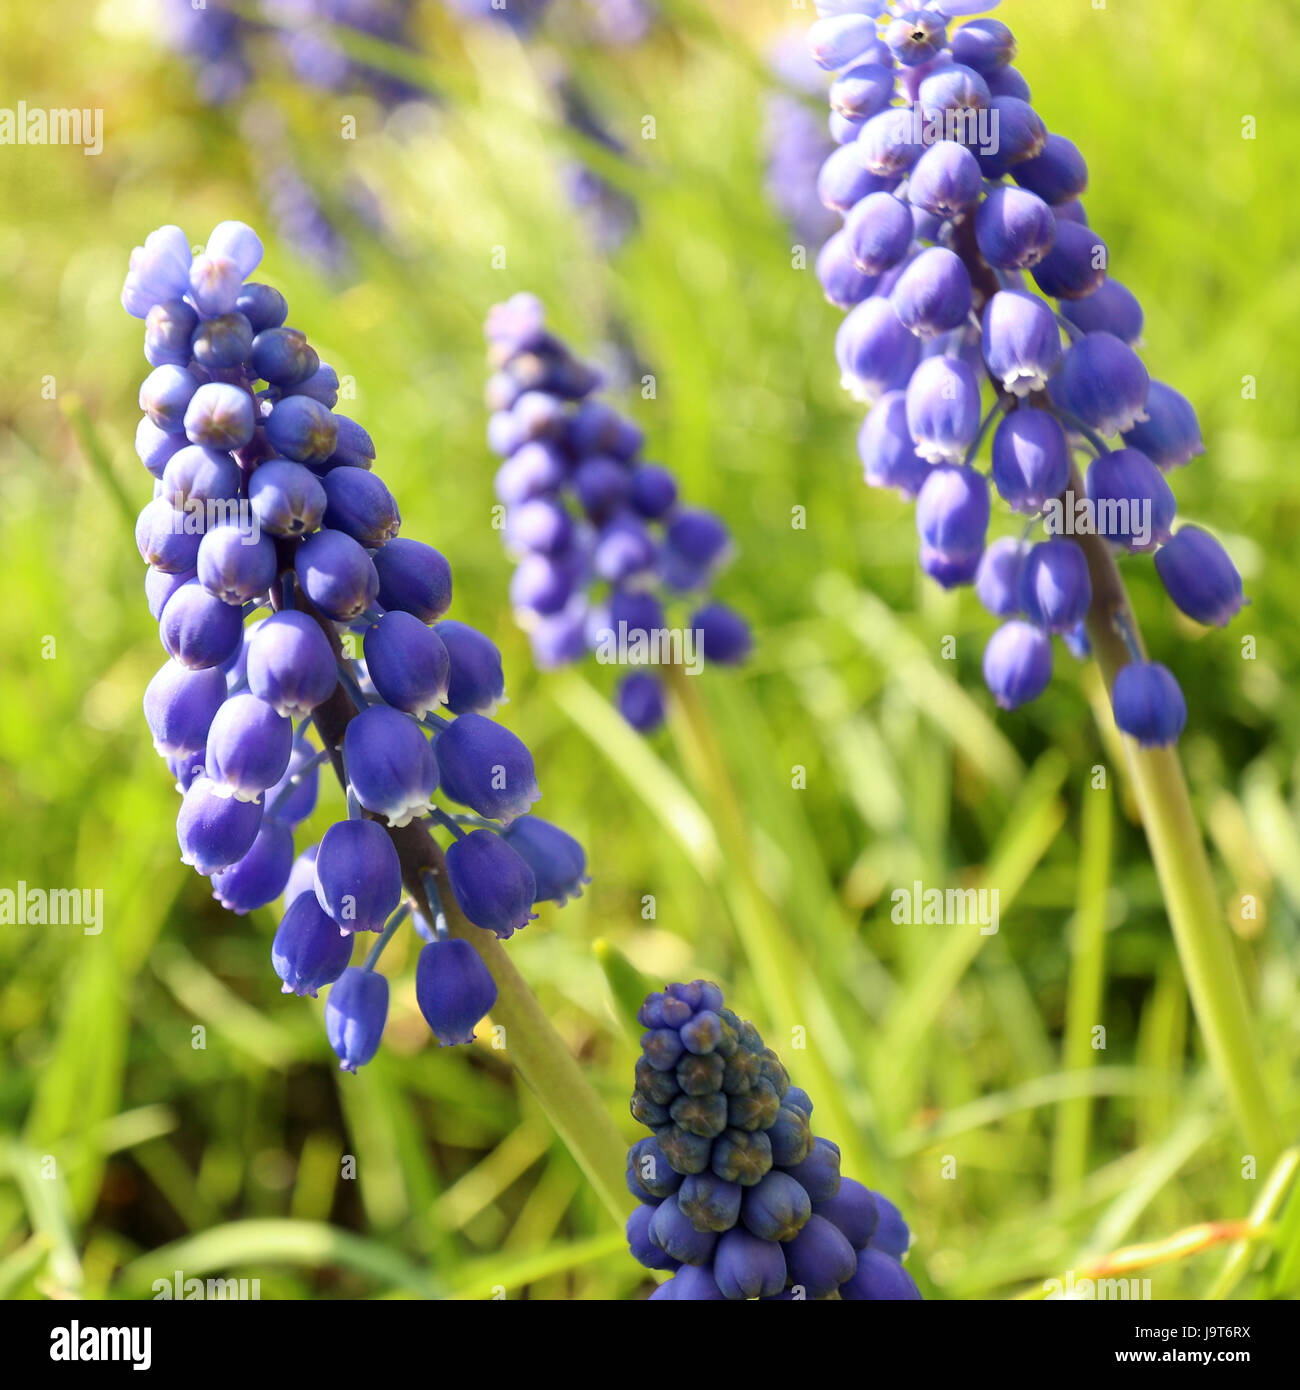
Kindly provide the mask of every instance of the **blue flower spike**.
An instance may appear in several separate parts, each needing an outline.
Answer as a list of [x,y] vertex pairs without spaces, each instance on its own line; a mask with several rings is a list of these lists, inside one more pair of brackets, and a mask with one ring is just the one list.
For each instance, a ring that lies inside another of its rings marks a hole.
[[[517,622],[529,636],[535,659],[542,669],[570,664],[593,652],[599,662],[623,667],[615,700],[631,726],[648,734],[664,723],[666,685],[657,667],[673,663],[696,675],[704,666],[742,666],[752,650],[752,635],[742,615],[710,600],[710,589],[735,550],[721,518],[683,503],[671,472],[643,458],[643,432],[598,395],[603,381],[546,328],[541,302],[522,293],[490,310],[486,327],[491,377],[489,446],[503,458],[495,484],[505,508],[504,539],[516,565],[510,592]],[[452,650],[452,695],[457,698],[457,653]],[[490,712],[483,703],[463,707]]]
[[628,1158],[628,1188],[641,1204],[627,1223],[631,1254],[648,1269],[674,1271],[651,1297],[660,1300],[836,1299],[896,1300],[922,1297],[901,1261],[909,1243],[906,1226],[880,1220],[883,1210],[898,1214],[884,1198],[840,1174],[839,1148],[810,1132],[811,1101],[791,1083],[782,1063],[753,1027],[725,1006],[721,990],[710,982],[675,983],[647,996],[636,1017],[644,1028],[631,1111],[654,1135],[633,1145]]
[[[1152,378],[1140,354],[1144,314],[1132,290],[1110,276],[1110,251],[1084,212],[1089,169],[1079,148],[1035,113],[1027,83],[1014,67],[1016,37],[1001,20],[969,17],[994,5],[954,0],[911,5],[819,0],[807,47],[830,103],[830,130],[839,147],[825,156],[813,183],[825,208],[839,220],[824,237],[815,268],[827,298],[845,314],[834,348],[846,391],[870,408],[857,441],[866,483],[916,501],[920,569],[944,589],[973,584],[981,601],[1004,624],[987,640],[982,673],[997,705],[1009,711],[1037,698],[1050,684],[1054,637],[1076,656],[1089,655],[1088,623],[1114,622],[1137,667],[1114,683],[1115,720],[1145,746],[1175,742],[1188,712],[1167,667],[1141,661],[1129,619],[1097,581],[1108,555],[1151,555],[1172,603],[1196,623],[1222,628],[1247,604],[1240,575],[1222,544],[1199,526],[1176,526],[1176,501],[1165,475],[1206,452],[1194,406],[1172,386]],[[1024,519],[1011,535],[989,504],[996,499]],[[991,466],[979,461],[990,438]]]
[[[144,691],[144,713],[154,744],[181,796],[176,828],[181,860],[209,878],[216,901],[238,915],[284,900],[270,955],[284,992],[313,997],[326,988],[326,1033],[345,1070],[355,1071],[375,1056],[387,1018],[388,985],[375,966],[406,918],[425,943],[416,970],[416,1000],[440,1044],[466,1043],[497,997],[492,977],[471,943],[451,937],[433,873],[423,875],[433,926],[404,894],[402,845],[411,829],[451,833],[445,863],[452,898],[472,927],[504,939],[534,919],[535,902],[565,903],[588,883],[585,851],[566,831],[528,813],[541,794],[528,747],[492,715],[506,696],[500,652],[487,636],[447,615],[453,591],[451,566],[439,550],[401,533],[399,505],[375,470],[376,444],[360,423],[335,412],[340,382],[300,329],[285,327],[288,304],[272,286],[246,281],[262,260],[262,241],[243,223],[223,222],[196,258],[181,228],[157,229],[132,254],[121,302],[143,324],[147,362],[136,443],[154,495],[137,518],[136,543],[147,569],[145,595],[168,658]],[[671,476],[637,463],[640,432],[593,399],[570,418],[568,403],[587,397],[596,379],[570,362],[561,399],[546,392],[559,383],[541,372],[518,412],[519,429],[535,440],[512,474],[519,498],[535,505],[567,466],[552,435],[555,427],[617,472],[621,511],[610,522],[602,563],[612,575],[642,581],[657,555],[639,551],[647,524],[681,516]],[[317,808],[320,766],[332,760],[346,795],[348,811],[295,859],[294,832]],[[684,561],[708,571],[727,537],[701,523],[687,530]],[[543,353],[549,340],[525,313],[500,331],[515,344],[502,363],[523,372],[514,349]],[[747,645],[734,623],[713,619],[711,643],[729,656]],[[567,514],[547,540],[541,514],[528,535],[559,554],[574,526]],[[364,963],[351,964],[358,933],[368,934]]]

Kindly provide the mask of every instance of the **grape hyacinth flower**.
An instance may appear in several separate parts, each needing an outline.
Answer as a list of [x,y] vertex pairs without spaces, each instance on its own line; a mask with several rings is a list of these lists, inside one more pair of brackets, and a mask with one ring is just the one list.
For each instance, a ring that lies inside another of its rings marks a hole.
[[[147,377],[137,446],[157,494],[142,510],[136,540],[149,569],[145,592],[169,657],[144,692],[145,721],[183,796],[176,823],[182,860],[211,879],[214,898],[238,914],[285,899],[271,959],[285,991],[308,996],[327,986],[326,1032],[345,1069],[355,1070],[375,1055],[387,1016],[388,984],[374,969],[385,944],[410,913],[426,944],[417,975],[417,999],[440,1043],[467,1042],[496,997],[491,975],[470,942],[451,939],[429,859],[410,850],[409,832],[449,831],[445,882],[466,920],[502,938],[532,921],[535,901],[565,902],[586,880],[583,848],[559,828],[526,814],[540,794],[530,753],[518,738],[488,716],[505,694],[500,655],[488,637],[445,615],[452,600],[452,570],[440,552],[401,533],[397,503],[373,469],[376,447],[360,424],[335,412],[338,377],[287,319],[288,305],[273,287],[247,280],[262,259],[261,242],[244,223],[220,223],[197,260],[179,227],[155,230],[132,255],[121,302],[145,324]],[[347,797],[347,814],[295,859],[294,830],[316,808],[319,766],[332,759]],[[352,965],[353,937],[379,934],[362,965]],[[159,435],[176,440],[158,477]]]
[[331,1046],[340,1060],[341,1069],[354,1073],[373,1058],[378,1049],[387,1018],[389,991],[387,979],[374,971],[348,966],[332,987],[325,1003],[326,1032]]
[[780,34],[768,51],[768,66],[778,84],[764,98],[762,138],[766,164],[764,185],[769,202],[785,221],[798,245],[809,246],[823,242],[838,225],[832,198],[848,196],[867,175],[859,160],[840,161],[822,187],[817,176],[836,147],[811,99],[824,98],[828,78],[819,63],[810,58],[798,29]]
[[281,242],[291,247],[324,278],[331,281],[344,281],[352,275],[354,268],[353,250],[335,215],[318,190],[286,153],[273,160],[259,181],[265,205]]
[[255,17],[221,0],[206,0],[201,6],[192,0],[163,0],[163,40],[193,66],[200,99],[215,105],[226,105],[242,95],[257,70],[268,66],[267,46],[273,45],[291,73],[307,85],[330,91],[363,91],[387,107],[423,98],[427,93],[388,72],[350,58],[332,34],[336,27],[402,47],[414,49],[413,7],[408,0],[279,0],[263,6]]
[[828,157],[836,148],[819,119],[799,97],[784,90],[768,95],[764,112],[764,143],[767,155],[765,190],[770,203],[783,217],[799,245],[814,245],[825,240],[836,227],[834,212],[822,200],[830,194],[820,192],[815,182]]
[[571,897],[581,896],[583,885],[589,881],[586,875],[586,855],[580,843],[560,828],[536,816],[526,815],[515,819],[503,832],[502,838],[525,862],[533,874],[536,887],[535,902],[553,901],[561,905]]
[[1145,747],[1158,747],[1176,742],[1185,725],[1187,710],[1183,694],[1171,672],[1162,664],[1135,660],[1121,670],[1116,679],[1113,695],[1117,724]]
[[194,5],[191,0],[165,0],[161,16],[161,31],[164,42],[175,52],[184,57],[193,67],[196,93],[203,102],[212,105],[224,105],[238,98],[252,80],[253,72],[247,46],[257,30],[255,24],[217,2],[201,6]]
[[792,1085],[784,1066],[754,1027],[726,1007],[719,987],[697,980],[648,995],[636,1017],[644,1027],[631,1106],[633,1116],[653,1133],[630,1147],[626,1186],[640,1204],[626,1223],[631,1254],[648,1269],[673,1272],[651,1295],[652,1300],[917,1300],[922,1296],[902,1263],[911,1239],[896,1207],[841,1172],[838,1146],[812,1133],[812,1099]]
[[1221,544],[1207,532],[1193,525],[1185,525],[1156,553],[1155,564],[1163,584],[1177,606],[1191,618],[1208,626],[1224,627],[1248,601],[1244,597],[1241,577]]
[[[620,249],[637,227],[639,215],[635,201],[594,169],[578,160],[567,160],[562,169],[562,185],[570,205],[578,215],[594,247],[603,255],[609,255]],[[561,70],[550,82],[557,106],[565,124],[624,161],[632,159],[627,144],[610,127],[571,73]]]
[[[1118,652],[1146,668],[1116,688],[1112,704],[1118,726],[1146,746],[1175,741],[1187,715],[1172,674],[1146,661],[1111,553],[1154,554],[1157,571],[1175,605],[1198,622],[1221,627],[1245,604],[1240,577],[1220,543],[1197,526],[1174,531],[1176,504],[1164,474],[1205,452],[1194,408],[1174,388],[1152,378],[1138,353],[1144,314],[1133,292],[1109,277],[1109,251],[1082,209],[1089,173],[1081,150],[1036,115],[1026,81],[1012,68],[1016,39],[1000,20],[961,18],[997,4],[941,0],[907,6],[839,0],[821,5],[807,40],[812,59],[830,74],[831,129],[838,142],[815,179],[819,197],[843,222],[824,242],[816,268],[827,298],[846,314],[835,345],[845,388],[871,408],[858,440],[866,482],[916,499],[921,568],[945,588],[974,582],[983,604],[1005,624],[990,639],[982,669],[997,704],[1010,709],[1038,696],[1051,678],[1053,634],[1077,655],[1086,652],[1085,622],[1116,637]],[[980,455],[991,434],[990,478],[999,499],[1030,522],[1022,543],[988,538],[992,515]],[[1037,525],[1046,539],[1030,546]]]
[[413,29],[414,7],[409,0],[292,0],[286,5],[282,0],[273,13],[281,28],[277,36],[287,55],[295,75],[308,84],[326,90],[363,90],[386,107],[426,98],[427,92],[387,70],[351,58],[332,34],[336,27],[414,51],[418,44]]
[[497,987],[482,960],[469,943],[459,939],[435,939],[424,946],[417,962],[416,995],[418,1006],[441,1045],[468,1044],[474,1040],[474,1028],[490,1011],[497,998]]
[[[489,444],[504,460],[496,476],[496,492],[503,506],[505,544],[519,563],[510,586],[516,617],[531,639],[535,658],[542,668],[572,663],[591,650],[600,662],[634,666],[618,687],[617,705],[633,726],[647,733],[663,722],[664,683],[644,667],[674,664],[695,675],[706,665],[740,665],[748,658],[753,639],[743,617],[708,596],[713,578],[730,557],[732,546],[726,525],[713,514],[681,504],[672,473],[642,458],[644,436],[639,428],[598,396],[601,378],[546,329],[542,304],[532,295],[520,294],[490,311],[486,329],[492,375],[488,384]],[[439,760],[443,786],[454,798],[479,809],[478,797],[491,796],[492,814],[507,817],[527,811],[527,784],[495,790],[468,787],[458,763]],[[675,604],[685,609],[674,627],[669,612]],[[459,737],[444,745],[448,754],[459,748]],[[451,708],[461,707],[453,684]]]

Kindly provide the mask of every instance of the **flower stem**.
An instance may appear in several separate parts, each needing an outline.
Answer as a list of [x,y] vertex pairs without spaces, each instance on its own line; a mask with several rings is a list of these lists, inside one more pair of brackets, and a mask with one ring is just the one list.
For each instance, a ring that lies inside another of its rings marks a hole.
[[[496,982],[498,997],[490,1013],[493,1021],[501,1030],[507,1055],[538,1100],[556,1130],[610,1214],[621,1223],[633,1204],[625,1185],[626,1147],[602,1102],[494,934],[470,924],[459,911],[447,877],[442,850],[419,821],[390,831],[402,865],[404,884],[430,922],[436,920],[440,910],[451,936],[465,940],[476,950]],[[433,877],[436,894],[427,892],[426,875]]]
[[1231,1100],[1244,1134],[1261,1163],[1270,1164],[1281,1150],[1281,1135],[1264,1080],[1261,1060],[1255,1044],[1245,988],[1227,927],[1217,907],[1217,894],[1177,751],[1172,748],[1144,750],[1127,741],[1130,769],[1148,839],[1189,990],[1212,1063]]
[[[1123,737],[1129,769],[1180,960],[1211,1063],[1230,1100],[1243,1133],[1261,1164],[1272,1165],[1281,1149],[1281,1133],[1267,1090],[1251,1024],[1247,995],[1226,923],[1216,908],[1217,892],[1176,748],[1141,749],[1133,738]],[[1088,632],[1109,692],[1119,671],[1132,660],[1144,658],[1141,635],[1109,543],[1095,533],[1074,536],[1087,558],[1093,594],[1087,621]],[[996,292],[997,277],[978,250],[971,218],[957,227],[955,248],[970,272],[978,309]],[[1057,411],[1045,390],[1015,404],[1015,408],[1046,408],[1083,434],[1095,452],[1106,453],[1106,442],[1074,417]],[[1072,460],[1067,491],[1080,498],[1087,495],[1077,467]]]
[[[430,818],[450,831],[458,839],[465,838],[467,833],[462,827],[458,818],[448,814],[435,806],[430,808]],[[478,828],[485,828],[496,831],[499,827],[495,823],[484,821],[479,823]]]
[[435,842],[424,835],[424,841],[436,852],[438,863],[432,868],[440,889],[450,935],[469,941],[487,966],[499,991],[490,1016],[502,1030],[506,1052],[611,1216],[621,1225],[634,1205],[625,1183],[626,1147],[605,1106],[495,935],[467,922],[456,907],[445,874],[441,852]]
[[360,686],[352,669],[350,661],[339,651],[337,664],[340,680],[358,712],[365,710],[368,706],[368,701]]
[[1004,413],[1005,408],[1003,400],[999,398],[985,416],[974,439],[970,445],[963,460],[963,467],[970,467],[976,458],[993,422]]
[[[507,1056],[534,1095],[611,1216],[621,1225],[634,1203],[625,1185],[626,1147],[604,1104],[494,935],[469,923],[459,911],[446,876],[443,852],[421,820],[396,828],[384,826],[398,852],[404,884],[418,912],[434,923],[440,906],[451,935],[467,940],[484,960],[496,984],[499,995],[490,1015],[501,1031]],[[358,711],[341,683],[313,715],[324,749],[329,753],[341,785],[347,786],[341,751],[346,726]],[[300,591],[298,608],[319,623],[339,658],[342,654],[337,632]],[[423,877],[431,871],[441,903],[431,902]]]
[[[282,811],[302,784],[329,755],[326,751],[322,750],[317,752],[300,767],[270,804],[266,806],[264,814],[267,819],[273,819]],[[295,734],[296,738],[301,737],[302,731],[300,728]]]
[[[1071,953],[1062,1064],[1068,1071],[1083,1072],[1092,1066],[1097,1056],[1091,1035],[1102,1010],[1105,983],[1106,915],[1113,833],[1112,791],[1103,787],[1088,798],[1083,807],[1076,907],[1070,931]],[[1053,1191],[1059,1195],[1074,1190],[1087,1174],[1092,1098],[1085,1093],[1060,1102],[1053,1138],[1052,1173]]]
[[[1230,1100],[1243,1133],[1261,1165],[1272,1165],[1282,1148],[1281,1133],[1264,1080],[1262,1061],[1255,1043],[1247,995],[1228,927],[1219,909],[1217,891],[1176,747],[1143,749],[1131,737],[1123,737],[1130,774],[1187,985],[1211,1063]],[[1087,621],[1088,632],[1108,688],[1112,690],[1117,673],[1134,658],[1130,641],[1140,659],[1144,654],[1141,636],[1114,558],[1105,540],[1093,534],[1076,536],[1087,557],[1094,595]],[[1072,465],[1071,486],[1082,496],[1082,485]]]
[[366,957],[363,967],[367,972],[374,970],[382,953],[402,924],[410,914],[410,903],[403,903],[392,915]]
[[[771,900],[758,879],[753,843],[740,799],[693,678],[676,665],[665,668],[678,716],[674,731],[685,759],[700,785],[734,881],[728,894],[739,939],[772,1024],[790,1038],[797,1029],[811,1037],[817,1021],[830,1013],[803,956],[786,931]],[[844,1169],[866,1182],[875,1163],[858,1125],[844,1099],[844,1089],[819,1046],[807,1045],[798,1055],[799,1082],[813,1091],[819,1111],[820,1131],[837,1142],[845,1155]]]

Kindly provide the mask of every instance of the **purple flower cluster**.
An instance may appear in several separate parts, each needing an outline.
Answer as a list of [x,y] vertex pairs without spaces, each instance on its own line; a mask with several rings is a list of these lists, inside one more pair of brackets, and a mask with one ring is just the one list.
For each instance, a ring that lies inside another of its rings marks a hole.
[[332,30],[348,31],[410,50],[416,46],[413,30],[414,6],[411,0],[268,0],[268,15],[279,31],[278,35],[296,75],[311,86],[334,91],[363,90],[386,107],[425,99],[428,93],[385,70],[354,59],[341,46]]
[[[503,939],[531,921],[533,905],[580,893],[586,869],[582,848],[565,832],[527,813],[540,795],[531,756],[521,740],[489,717],[505,690],[499,652],[485,635],[445,616],[453,597],[451,567],[434,548],[403,536],[396,500],[372,469],[375,447],[362,426],[336,411],[338,377],[287,319],[286,299],[271,286],[247,280],[263,257],[260,240],[244,223],[223,222],[196,257],[180,227],[158,228],[132,254],[121,302],[144,325],[149,374],[141,387],[136,449],[153,482],[153,498],[140,513],[135,537],[147,566],[146,596],[168,658],[145,691],[145,719],[183,797],[176,826],[183,861],[211,879],[215,897],[234,913],[249,912],[284,896],[286,908],[271,955],[286,992],[311,995],[333,984],[325,1014],[329,1036],[345,1067],[353,1070],[374,1056],[387,1012],[387,984],[374,970],[379,953],[403,918],[404,869],[392,834],[415,821],[451,832],[446,878],[463,915]],[[438,921],[415,923],[426,939],[417,974],[417,999],[442,1042],[468,1041],[496,991],[480,956],[465,942],[448,938],[431,876],[424,877]],[[349,813],[295,859],[293,831],[316,807],[318,766],[330,757],[346,785]],[[357,932],[382,933],[363,967],[349,965]],[[437,789],[465,811],[451,814],[432,803]]]
[[206,104],[223,105],[241,96],[253,78],[246,47],[256,28],[249,20],[216,2],[199,8],[187,0],[165,0],[161,18],[163,40],[172,50],[187,59],[193,70],[196,95]]
[[[1224,625],[1244,604],[1241,578],[1218,540],[1193,525],[1174,533],[1175,501],[1165,475],[1204,451],[1194,409],[1175,389],[1151,378],[1136,351],[1144,316],[1133,294],[1108,275],[1108,247],[1089,225],[1080,198],[1087,186],[1087,165],[1073,142],[1046,129],[1012,60],[1017,49],[1010,29],[995,19],[980,19],[949,29],[951,19],[994,7],[985,0],[937,0],[920,7],[886,6],[866,0],[820,0],[809,43],[815,60],[832,75],[830,130],[838,144],[817,176],[820,199],[844,221],[822,248],[816,269],[828,299],[846,313],[835,347],[844,386],[871,407],[858,440],[866,481],[916,499],[921,568],[944,587],[973,583],[982,603],[1004,622],[987,645],[982,669],[998,704],[1009,709],[1038,697],[1051,679],[1053,633],[1078,655],[1089,650],[1083,621],[1093,606],[1092,574],[1077,536],[1094,535],[1121,552],[1155,552],[1157,570],[1176,606],[1200,623]],[[1113,604],[1104,604],[1099,620],[1116,622],[1133,658],[1114,684],[1113,703],[1117,725],[1147,747],[1174,742],[1184,726],[1187,706],[1171,672],[1143,657],[1136,635]],[[1041,541],[1008,537],[987,543],[992,508],[989,478],[1003,503],[1046,531]],[[974,463],[991,429],[991,465],[987,476]],[[1079,489],[1075,450],[1092,455]]]
[[[563,164],[562,177],[566,197],[581,219],[593,245],[603,254],[612,254],[624,244],[638,225],[638,211],[635,201],[590,166],[577,159],[569,159]],[[568,126],[621,159],[628,159],[627,146],[608,126],[572,74],[561,66],[552,77],[550,84],[564,121]]]
[[348,56],[333,31],[348,31],[408,48],[414,46],[412,31],[413,7],[409,0],[264,0],[257,12],[234,8],[219,0],[197,5],[191,0],[164,0],[163,29],[165,41],[193,64],[198,95],[206,102],[223,105],[241,96],[252,81],[256,65],[255,47],[262,37],[269,37],[280,47],[296,77],[314,87],[335,91],[365,91],[387,107],[426,96],[423,90]]
[[630,1110],[653,1134],[630,1147],[627,1168],[627,1187],[640,1203],[626,1224],[633,1257],[649,1269],[674,1272],[651,1296],[652,1300],[916,1300],[922,1296],[902,1263],[911,1240],[908,1227],[892,1202],[841,1174],[838,1146],[811,1132],[812,1099],[791,1084],[785,1067],[752,1025],[724,1006],[722,991],[712,983],[697,981],[649,994],[637,1015],[644,1028]]
[[817,173],[835,145],[826,130],[824,121],[810,99],[825,100],[827,75],[809,58],[803,32],[796,30],[781,35],[768,52],[768,65],[780,86],[767,94],[764,101],[763,146],[766,160],[765,189],[769,201],[788,225],[800,245],[820,244],[837,228],[839,220],[834,210],[826,207],[819,198],[816,186]]
[[[504,459],[496,478],[496,493],[504,507],[504,540],[518,562],[510,589],[519,623],[529,634],[537,664],[548,668],[577,661],[591,650],[601,662],[640,667],[678,663],[697,673],[705,663],[736,666],[747,658],[753,643],[747,623],[733,610],[706,597],[709,585],[732,551],[726,524],[711,513],[681,505],[672,473],[642,459],[643,431],[596,395],[602,384],[599,372],[576,358],[546,327],[543,306],[533,295],[520,294],[490,311],[486,328],[492,374],[487,389],[490,448]],[[644,668],[624,677],[616,697],[622,714],[638,729],[647,733],[663,723],[665,703],[661,681]],[[689,598],[694,608],[684,626],[670,627],[666,605]]]
[[311,263],[321,275],[330,280],[342,280],[348,276],[353,266],[352,250],[345,235],[325,205],[320,193],[290,160],[286,157],[275,161],[258,181],[261,194],[280,241],[293,249],[296,254]]
[[838,220],[816,197],[815,178],[833,144],[827,137],[823,124],[800,98],[788,92],[778,91],[769,94],[765,101],[763,138],[767,161],[764,187],[769,201],[785,221],[800,244],[820,243],[834,230]]

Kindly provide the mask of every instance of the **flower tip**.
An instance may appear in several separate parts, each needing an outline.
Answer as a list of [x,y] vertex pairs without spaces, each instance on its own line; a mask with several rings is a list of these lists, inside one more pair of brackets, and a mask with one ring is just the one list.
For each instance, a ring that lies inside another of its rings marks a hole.
[[427,813],[430,803],[428,798],[394,810],[388,810],[387,815],[387,824],[389,828],[402,828],[408,825],[414,820],[421,818]]
[[1250,606],[1253,600],[1243,595],[1237,595],[1236,597],[1225,603],[1212,625],[1217,628],[1226,628],[1245,607]]
[[517,820],[530,813],[530,809],[542,796],[541,791],[535,787],[530,791],[524,792],[512,803],[498,812],[497,819],[502,828],[507,828]]
[[571,899],[581,898],[583,894],[583,887],[592,881],[590,875],[584,875],[564,887],[553,900],[557,907],[563,907]]

